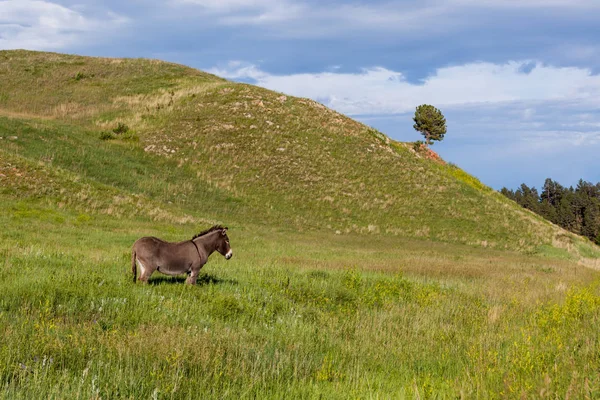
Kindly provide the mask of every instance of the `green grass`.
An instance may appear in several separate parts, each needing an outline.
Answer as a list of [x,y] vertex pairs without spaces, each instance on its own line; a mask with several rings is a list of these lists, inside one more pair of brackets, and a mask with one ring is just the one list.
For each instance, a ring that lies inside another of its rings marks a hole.
[[597,378],[600,302],[596,272],[567,262],[453,245],[384,238],[378,241],[355,235],[330,237],[328,233],[292,234],[242,228],[230,230],[235,257],[228,262],[214,254],[195,288],[183,284],[183,278],[153,277],[150,286],[130,283],[129,248],[138,236],[150,234],[173,240],[189,238],[195,231],[194,225],[167,224],[101,215],[88,216],[38,205],[39,200],[14,203],[3,194],[0,223],[7,228],[0,233],[0,321],[4,339],[0,347],[0,385],[6,398],[74,398],[79,397],[126,398],[234,398],[311,398],[426,397],[453,398],[538,396],[542,391],[552,397],[595,397],[600,389]]
[[50,118],[62,118],[75,123],[89,121],[90,117],[105,113],[116,115],[126,109],[115,102],[117,96],[143,96],[161,89],[170,89],[192,78],[196,85],[223,81],[219,78],[184,66],[152,60],[95,58],[19,50],[17,51],[0,51],[0,102],[4,113],[32,115]]
[[[599,247],[545,221],[504,198],[457,167],[430,160],[374,130],[307,99],[292,98],[248,85],[234,84],[186,67],[149,60],[115,60],[19,51],[0,52],[0,300],[0,398],[334,398],[595,398],[600,396],[598,323],[600,315]],[[183,284],[183,277],[153,276],[149,285],[131,284],[130,247],[140,236],[157,236],[170,241],[184,240],[215,223],[227,224],[235,256],[230,262],[215,253],[194,288]]]
[[567,260],[574,260],[575,258],[573,254],[569,253],[566,249],[558,248],[547,245],[543,245],[538,248],[533,254],[537,254],[552,258],[562,259]]
[[[544,245],[555,246],[562,230],[505,200],[457,167],[443,165],[415,154],[410,145],[394,142],[381,133],[307,99],[294,98],[249,85],[232,83],[186,67],[152,60],[106,59],[20,51],[0,51],[0,92],[9,97],[0,104],[0,114],[12,118],[0,120],[0,129],[23,138],[9,143],[11,151],[34,161],[40,160],[94,181],[153,198],[162,204],[172,203],[202,213],[226,215],[242,222],[251,213],[256,223],[288,227],[297,230],[326,229],[333,233],[383,234],[530,252]],[[130,129],[132,141],[114,134],[114,130],[124,125]],[[156,179],[162,180],[166,185],[153,185]],[[225,212],[218,212],[225,203]]]

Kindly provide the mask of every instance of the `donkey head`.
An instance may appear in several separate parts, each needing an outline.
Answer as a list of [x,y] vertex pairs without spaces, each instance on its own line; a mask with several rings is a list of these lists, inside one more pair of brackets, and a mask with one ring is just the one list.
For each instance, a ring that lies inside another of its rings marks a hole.
[[216,250],[228,260],[232,257],[232,251],[227,233],[227,227],[220,229],[220,234],[218,235],[217,244]]

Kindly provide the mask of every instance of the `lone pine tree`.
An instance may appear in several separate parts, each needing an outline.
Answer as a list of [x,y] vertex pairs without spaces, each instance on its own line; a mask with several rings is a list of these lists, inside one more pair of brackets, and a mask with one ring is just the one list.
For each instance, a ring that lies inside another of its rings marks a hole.
[[417,106],[413,119],[415,123],[412,127],[425,136],[425,144],[429,145],[433,144],[433,141],[441,141],[446,133],[446,122],[445,118],[439,109],[431,105],[425,104]]

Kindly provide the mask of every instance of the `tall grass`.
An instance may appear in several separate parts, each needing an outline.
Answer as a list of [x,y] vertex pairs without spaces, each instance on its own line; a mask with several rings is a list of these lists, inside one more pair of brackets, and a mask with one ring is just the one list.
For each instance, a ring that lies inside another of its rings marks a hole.
[[183,285],[183,278],[153,277],[149,286],[129,283],[129,246],[139,235],[150,234],[173,240],[189,238],[195,227],[95,215],[87,222],[76,212],[41,207],[26,201],[11,210],[10,199],[3,194],[0,223],[9,228],[0,232],[0,324],[4,333],[0,351],[0,385],[5,398],[196,398],[200,397],[241,398],[455,397],[592,396],[600,390],[596,374],[600,300],[596,272],[567,262],[449,245],[385,239],[377,243],[364,236],[330,237],[327,233],[294,234],[243,228],[230,230],[235,256],[230,262],[213,255],[196,287]]

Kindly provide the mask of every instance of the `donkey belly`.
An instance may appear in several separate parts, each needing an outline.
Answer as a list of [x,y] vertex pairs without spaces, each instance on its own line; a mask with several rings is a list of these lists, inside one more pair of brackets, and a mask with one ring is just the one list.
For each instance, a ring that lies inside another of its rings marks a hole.
[[191,263],[187,262],[174,262],[172,261],[170,262],[159,263],[157,270],[162,273],[168,275],[178,275],[190,272],[191,270]]

